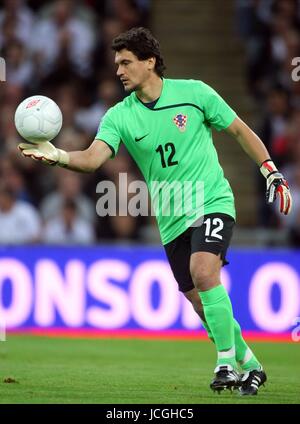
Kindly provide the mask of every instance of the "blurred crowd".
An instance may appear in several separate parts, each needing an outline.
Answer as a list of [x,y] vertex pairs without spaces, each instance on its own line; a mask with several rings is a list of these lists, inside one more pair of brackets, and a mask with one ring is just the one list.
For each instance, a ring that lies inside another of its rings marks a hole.
[[293,194],[293,208],[291,214],[286,218],[274,213],[274,208],[268,208],[265,204],[264,197],[265,183],[260,177],[257,183],[259,193],[258,197],[261,201],[258,213],[259,225],[266,227],[284,228],[288,230],[290,245],[300,246],[300,66],[300,0],[236,0],[237,12],[237,25],[245,46],[247,65],[247,76],[248,88],[254,99],[260,122],[256,130],[268,149],[274,161],[288,180]]
[[134,26],[147,25],[151,0],[56,0],[52,1],[28,0],[2,0],[0,4],[0,56],[6,59],[6,83],[1,82],[0,99],[0,244],[38,243],[65,244],[88,244],[106,241],[145,241],[152,232],[146,229],[152,226],[152,219],[116,216],[112,217],[99,217],[96,213],[97,192],[95,187],[100,180],[118,181],[119,172],[128,172],[128,179],[142,179],[125,149],[121,148],[116,158],[106,163],[98,172],[88,175],[75,173],[59,168],[52,168],[21,157],[16,147],[20,140],[15,128],[13,119],[15,110],[21,100],[35,94],[42,94],[50,97],[58,103],[62,111],[64,120],[62,130],[54,142],[57,147],[67,150],[78,150],[86,148],[94,138],[101,118],[107,109],[123,98],[124,93],[115,75],[114,55],[110,48],[112,39],[125,30]]
[[[140,25],[149,26],[150,0],[0,0],[0,56],[6,59],[6,82],[0,85],[0,244],[40,242],[56,244],[87,244],[112,241],[137,241],[146,242],[159,240],[153,218],[125,216],[99,217],[96,213],[96,203],[99,197],[95,190],[98,182],[105,180],[114,181],[117,188],[119,173],[127,172],[129,182],[136,179],[143,179],[125,149],[121,148],[114,161],[107,161],[97,173],[86,175],[49,167],[21,157],[16,148],[20,140],[15,128],[13,120],[15,109],[21,100],[36,93],[52,97],[60,106],[64,119],[63,129],[55,141],[55,145],[66,150],[78,150],[86,148],[94,138],[101,118],[107,109],[123,98],[124,92],[115,75],[114,55],[110,48],[112,39],[126,29]],[[292,245],[300,245],[300,80],[291,76],[300,76],[293,59],[300,56],[300,0],[235,0],[238,31],[245,48],[247,80],[249,91],[254,99],[260,120],[257,131],[269,150],[274,161],[287,178],[292,189],[294,205],[291,215],[282,218],[271,208],[267,207],[264,200],[265,184],[263,178],[257,178],[257,185],[259,204],[258,225],[262,227],[286,228]]]

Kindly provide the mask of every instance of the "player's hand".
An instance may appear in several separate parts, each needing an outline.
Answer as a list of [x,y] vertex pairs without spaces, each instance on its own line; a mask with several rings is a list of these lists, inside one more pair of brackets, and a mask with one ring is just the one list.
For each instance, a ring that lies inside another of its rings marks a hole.
[[48,142],[42,142],[37,144],[25,143],[19,143],[18,147],[24,157],[29,157],[37,161],[41,161],[49,165],[53,166],[58,165],[63,167],[68,165],[69,159],[68,153],[63,150],[56,148],[52,143]]
[[261,173],[263,174],[266,179],[267,188],[266,191],[266,198],[268,204],[275,202],[278,195],[280,199],[280,212],[286,215],[291,211],[292,203],[292,199],[288,183],[284,178],[282,174],[278,172],[278,171],[274,163],[270,159],[263,162],[260,168]]

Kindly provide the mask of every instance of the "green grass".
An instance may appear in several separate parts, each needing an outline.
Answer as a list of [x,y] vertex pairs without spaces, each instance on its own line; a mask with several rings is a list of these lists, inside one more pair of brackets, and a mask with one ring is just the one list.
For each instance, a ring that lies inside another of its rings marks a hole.
[[[266,343],[251,344],[258,357],[262,359],[269,378],[266,388],[261,388],[258,396],[242,398],[235,393],[224,392],[220,395],[212,393],[209,387],[215,362],[214,346],[208,342],[198,341],[167,341],[80,339],[68,339],[9,335],[7,341],[0,343],[0,403],[99,403],[117,403],[126,404],[153,403],[164,404],[243,403],[300,403],[300,344]],[[5,378],[13,378],[16,383],[4,383]]]

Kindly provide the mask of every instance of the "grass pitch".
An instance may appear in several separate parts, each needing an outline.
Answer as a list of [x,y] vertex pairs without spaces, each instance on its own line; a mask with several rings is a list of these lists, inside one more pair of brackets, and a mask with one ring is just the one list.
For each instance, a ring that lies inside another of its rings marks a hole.
[[8,335],[7,342],[0,342],[0,403],[5,404],[21,403],[26,404],[68,403],[125,404],[182,404],[227,403],[231,404],[264,403],[300,403],[300,345],[296,343],[251,343],[251,346],[262,361],[267,372],[268,380],[266,387],[260,389],[258,396],[242,398],[235,393],[225,392],[219,395],[215,394],[208,388],[215,364],[215,350],[210,342],[198,341],[88,339],[72,339],[37,337],[25,335],[19,336]]

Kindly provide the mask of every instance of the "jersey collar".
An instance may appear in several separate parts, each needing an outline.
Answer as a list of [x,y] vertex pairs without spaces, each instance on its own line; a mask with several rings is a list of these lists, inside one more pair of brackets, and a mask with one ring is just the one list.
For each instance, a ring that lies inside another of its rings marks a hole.
[[150,111],[154,110],[158,107],[160,106],[166,87],[167,80],[166,79],[162,77],[162,81],[163,83],[161,93],[154,108],[149,108],[137,97],[136,93],[134,93],[135,99],[139,105],[145,109],[149,110]]

